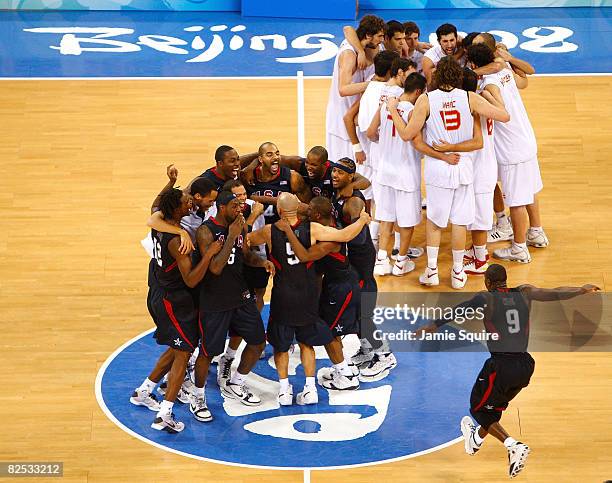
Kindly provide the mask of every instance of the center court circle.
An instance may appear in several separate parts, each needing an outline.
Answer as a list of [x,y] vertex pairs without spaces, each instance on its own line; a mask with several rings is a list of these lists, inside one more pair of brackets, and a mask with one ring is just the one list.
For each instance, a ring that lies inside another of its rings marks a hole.
[[[275,469],[322,469],[367,465],[408,458],[431,452],[454,443],[460,437],[459,422],[469,411],[468,404],[472,383],[488,354],[480,352],[433,353],[394,353],[399,363],[388,377],[378,382],[362,383],[359,390],[329,393],[319,386],[319,401],[317,405],[280,407],[275,403],[278,386],[276,370],[270,365],[271,347],[266,347],[267,358],[258,362],[249,377],[248,385],[262,396],[262,407],[246,407],[235,401],[224,402],[216,382],[216,365],[211,366],[206,389],[207,402],[215,420],[209,423],[200,423],[194,419],[187,406],[177,402],[174,407],[176,418],[186,424],[185,429],[178,435],[157,431],[149,427],[156,413],[129,403],[129,396],[147,375],[164,349],[155,342],[150,330],[128,342],[111,355],[100,370],[96,382],[96,394],[100,405],[110,419],[133,436],[162,449],[194,458],[229,464]],[[304,381],[303,369],[298,365],[295,376],[289,376],[296,395],[300,391]],[[329,359],[317,359],[317,370],[330,365]]]

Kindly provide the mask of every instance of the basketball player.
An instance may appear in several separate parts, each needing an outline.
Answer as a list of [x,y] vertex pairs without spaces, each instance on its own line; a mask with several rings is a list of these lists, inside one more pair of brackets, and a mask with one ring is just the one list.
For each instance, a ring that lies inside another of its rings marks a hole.
[[[373,320],[373,312],[376,304],[377,284],[373,272],[376,259],[376,251],[369,231],[366,227],[360,231],[358,236],[351,240],[348,244],[348,255],[350,263],[357,272],[359,277],[359,284],[362,294],[368,294],[362,300],[360,307],[360,349],[352,358],[353,362],[360,370],[360,380],[364,382],[379,380],[387,376],[397,364],[396,358],[384,342],[375,340],[373,336],[375,328]],[[347,158],[343,158],[334,164],[332,175],[333,186],[336,191],[333,202],[333,212],[337,227],[349,226],[357,220],[361,211],[365,206],[365,201],[362,193],[352,188],[351,184],[356,170],[354,160]]]
[[[452,242],[453,264],[451,271],[451,284],[454,289],[462,289],[468,280],[463,267],[466,238],[466,227],[474,221],[473,165],[470,155],[462,155],[459,163],[454,166],[440,160],[426,156],[424,173],[428,200],[426,237],[428,263],[425,272],[418,278],[423,285],[434,286],[439,284],[437,262],[441,231],[450,221],[452,225]],[[473,93],[461,90],[463,74],[463,70],[452,57],[448,56],[440,60],[434,74],[434,80],[439,89],[420,96],[416,103],[409,121],[405,123],[397,111],[397,99],[389,99],[387,104],[397,131],[401,138],[406,141],[410,140],[425,126],[425,141],[430,145],[441,140],[455,144],[473,138],[473,112],[505,123],[510,117],[503,107],[489,103],[488,99],[495,101],[491,96],[484,98]]]
[[255,180],[253,185],[247,185],[247,191],[250,198],[254,201],[262,203],[265,209],[263,214],[266,224],[273,223],[279,219],[276,209],[278,195],[283,192],[291,192],[297,194],[301,201],[305,202],[310,199],[310,191],[299,173],[288,168],[280,165],[281,156],[277,146],[270,142],[265,142],[258,148],[260,165],[255,171]]
[[406,47],[402,53],[402,57],[412,60],[415,63],[417,72],[422,74],[422,63],[424,52],[432,47],[432,45],[428,43],[423,43],[419,42],[420,30],[418,26],[415,22],[409,21],[404,23],[405,37]]
[[[499,175],[506,203],[510,208],[510,217],[512,225],[513,239],[511,246],[495,250],[492,254],[495,258],[529,264],[531,258],[527,245],[540,248],[548,245],[548,239],[541,225],[538,201],[536,195],[543,187],[537,156],[537,141],[518,89],[527,85],[527,79],[514,74],[512,70],[507,67],[497,74],[501,87],[502,98],[511,118],[510,123],[498,125],[495,140],[495,151],[498,163]],[[472,45],[472,62],[478,66],[483,60],[483,46]],[[482,34],[475,39],[475,45],[481,36],[485,38]]]
[[458,40],[457,28],[454,25],[446,23],[439,26],[436,30],[436,34],[438,45],[434,46],[425,53],[422,62],[423,73],[427,80],[427,84],[429,88],[434,88],[433,81],[433,74],[439,61],[446,56],[451,56],[462,65],[464,64],[463,60],[464,52]]
[[[381,276],[392,273],[396,276],[402,276],[415,269],[415,264],[408,257],[408,251],[414,228],[421,222],[421,157],[410,142],[405,142],[398,136],[391,116],[388,111],[384,102],[370,124],[367,133],[372,141],[378,140],[379,148],[378,152],[379,163],[374,182],[377,187],[377,217],[381,223],[379,250],[373,274]],[[404,83],[404,92],[399,99],[398,111],[406,123],[416,101],[426,88],[426,80],[421,74],[413,73],[408,76]],[[391,264],[386,251],[395,222],[399,228],[400,234],[399,253],[395,265]],[[404,59],[399,59],[404,62],[411,62]]]
[[244,339],[247,345],[242,354],[240,364],[237,370],[221,387],[222,394],[249,406],[260,404],[261,400],[249,390],[245,383],[248,374],[258,359],[265,345],[265,334],[262,319],[243,275],[243,263],[263,268],[273,273],[275,268],[269,261],[261,259],[249,250],[246,241],[246,227],[239,201],[232,192],[221,192],[217,199],[217,214],[204,222],[197,232],[197,240],[199,251],[203,254],[212,243],[218,240],[223,243],[223,248],[210,262],[209,270],[204,278],[200,287],[199,324],[201,343],[195,370],[196,397],[189,408],[198,421],[204,399],[204,387],[210,363],[213,357],[223,352],[226,338],[229,330]]
[[[319,402],[315,382],[316,361],[313,347],[320,345],[327,346],[332,361],[338,368],[338,373],[328,388],[338,390],[355,389],[359,386],[359,382],[344,359],[341,345],[336,345],[331,331],[321,319],[318,312],[319,296],[318,280],[313,262],[301,263],[294,252],[286,234],[276,225],[269,225],[249,235],[250,244],[267,243],[269,251],[269,257],[276,267],[271,299],[270,314],[267,333],[268,340],[274,348],[274,358],[280,385],[278,400],[280,405],[291,405],[293,401],[293,390],[288,380],[288,351],[295,337],[300,346],[302,363],[306,377],[306,383],[303,391],[297,395],[296,402],[301,405]],[[369,216],[363,210],[356,225],[341,230],[306,221],[300,221],[297,216],[299,201],[296,196],[289,193],[284,193],[279,196],[278,204],[279,214],[290,224],[289,229],[293,231],[303,246],[309,247],[319,241],[329,241],[346,242],[354,238],[369,221]]]
[[[336,55],[326,114],[326,146],[328,150],[330,159],[336,160],[346,156],[352,156],[361,150],[361,146],[352,146],[343,122],[343,117],[351,106],[366,89],[368,81],[372,74],[373,66],[369,66],[365,69],[357,69],[357,54],[354,48],[347,41],[343,41]],[[362,47],[372,52],[373,58],[384,38],[385,22],[378,17],[371,15],[366,15],[361,20],[357,29],[357,36]]]
[[[305,248],[293,232],[290,226],[285,220],[281,220],[275,225],[285,233],[296,256],[304,263],[315,262],[316,273],[323,275],[322,286],[319,304],[319,315],[326,323],[335,337],[335,341],[329,344],[326,348],[332,360],[342,351],[342,336],[359,333],[358,320],[361,297],[357,274],[350,264],[348,259],[346,243],[322,242],[311,244],[310,248]],[[323,197],[316,197],[309,203],[309,217],[312,222],[319,223],[325,226],[334,226],[331,201]],[[335,365],[331,370],[322,374],[323,386],[332,389],[337,386],[344,387],[343,383],[339,384],[333,380],[342,377],[342,366]],[[359,370],[353,362],[348,360],[348,366],[354,376],[359,376]]]
[[[491,264],[485,273],[485,285],[488,292],[482,292],[459,306],[484,310],[484,325],[488,334],[496,333],[498,338],[488,340],[488,346],[491,356],[484,364],[472,389],[470,400],[470,413],[479,425],[476,427],[468,415],[461,420],[461,429],[464,439],[466,454],[473,455],[479,451],[486,436],[490,434],[504,444],[508,451],[509,467],[509,475],[512,479],[523,469],[530,450],[529,446],[512,438],[500,424],[502,412],[507,408],[510,401],[524,388],[528,386],[536,363],[527,351],[530,325],[530,309],[532,301],[540,302],[566,300],[584,294],[599,291],[599,287],[592,285],[585,285],[581,287],[561,287],[553,289],[538,288],[532,285],[521,285],[515,288],[507,288],[507,276],[505,268],[498,264]],[[450,320],[441,319],[424,328],[422,332],[434,332]]]
[[[193,288],[202,280],[209,266],[210,260],[221,248],[219,244],[211,244],[204,253],[199,263],[193,268],[189,254],[181,254],[179,250],[180,243],[178,236],[152,230],[155,263],[153,274],[155,283],[151,283],[148,300],[148,307],[157,327],[155,335],[158,344],[170,346],[169,350],[161,357],[152,373],[134,393],[130,399],[133,404],[146,406],[150,409],[155,409],[155,399],[151,392],[164,374],[170,370],[164,401],[159,406],[157,415],[151,427],[157,430],[162,430],[172,433],[178,433],[184,429],[184,423],[175,420],[172,413],[174,403],[183,382],[190,355],[197,345],[198,336],[194,302],[188,287]],[[193,202],[191,197],[174,188],[161,195],[159,207],[167,221],[178,227],[182,217],[190,212]]]

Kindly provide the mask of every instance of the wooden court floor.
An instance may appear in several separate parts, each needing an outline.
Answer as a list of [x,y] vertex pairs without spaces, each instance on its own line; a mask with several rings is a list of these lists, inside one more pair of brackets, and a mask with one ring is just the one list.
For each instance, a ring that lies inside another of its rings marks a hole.
[[[182,185],[211,165],[215,148],[221,144],[233,145],[242,153],[254,151],[262,141],[273,140],[285,154],[296,154],[296,82],[289,80],[116,81],[2,81],[0,95],[0,307],[2,370],[0,460],[52,460],[65,462],[64,481],[152,481],[303,482],[303,472],[254,470],[200,462],[159,450],[129,436],[107,419],[96,403],[93,381],[102,362],[120,345],[152,325],[145,307],[147,259],[138,241],[147,233],[145,225],[152,199],[166,182],[165,165],[176,163]],[[539,155],[545,187],[541,197],[541,211],[551,247],[534,251],[531,265],[508,266],[512,284],[528,282],[549,287],[590,282],[612,289],[612,226],[610,222],[612,198],[612,170],[609,164],[612,77],[541,77],[531,79],[524,98],[538,137]],[[502,421],[511,430],[534,449],[521,481],[601,481],[612,478],[612,359],[609,354],[534,354],[538,365],[531,386],[513,403]],[[502,446],[489,440],[477,457],[466,457],[461,444],[414,459],[362,469],[311,472],[312,482],[420,481],[435,482],[505,481],[506,457]],[[324,144],[324,117],[329,80],[306,80],[306,145]],[[415,275],[380,282],[384,290],[420,291]],[[443,239],[442,274],[448,268],[448,234]],[[482,281],[473,276],[467,289],[480,290]],[[417,242],[423,245],[424,229],[417,229]]]

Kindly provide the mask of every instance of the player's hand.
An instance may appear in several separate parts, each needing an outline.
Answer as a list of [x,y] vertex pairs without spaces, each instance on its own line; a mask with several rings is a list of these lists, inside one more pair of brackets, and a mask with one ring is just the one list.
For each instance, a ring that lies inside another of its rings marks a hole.
[[460,155],[457,153],[447,153],[443,154],[443,161],[444,161],[450,165],[456,165],[459,163],[460,159]]
[[365,69],[368,65],[366,54],[364,50],[361,50],[361,51],[357,53],[357,65],[358,69]]
[[421,42],[419,41],[416,48],[421,52],[423,52],[432,48],[434,46],[430,43],[426,42]]
[[272,276],[276,275],[275,274],[275,268],[274,264],[270,261],[269,260],[265,260],[263,266],[267,272]]
[[355,153],[355,160],[357,164],[363,164],[366,160],[366,155],[364,151],[360,151]]
[[179,253],[183,254],[187,254],[194,250],[194,246],[190,236],[186,230],[182,229],[180,233],[180,242]]
[[501,57],[504,61],[509,61],[513,57],[512,56],[508,50],[501,48],[498,47],[495,53],[497,57]]
[[359,218],[364,224],[364,225],[370,222],[371,221],[371,217],[370,216],[365,210],[365,208],[364,207],[360,213]]
[[583,285],[582,288],[583,289],[585,293],[591,293],[596,292],[601,290],[600,287],[590,284],[585,284],[587,285]]
[[252,212],[255,216],[254,220],[255,219],[262,215],[265,209],[263,204],[259,202],[255,202],[252,207]]
[[217,254],[221,251],[223,247],[223,243],[218,240],[217,240],[212,243],[211,243],[207,249],[207,255],[208,253],[211,257]]
[[387,101],[387,110],[389,111],[398,109],[397,108],[399,103],[399,99],[395,97],[388,97],[386,103]]
[[237,238],[242,232],[244,228],[245,222],[244,216],[241,214],[239,214],[234,221],[230,224],[229,228],[229,232],[228,236],[232,238]]
[[175,184],[178,178],[178,169],[173,165],[175,164],[170,164],[172,165],[167,166],[167,175],[169,179],[173,186]]
[[285,233],[291,230],[291,227],[287,220],[283,219],[279,219],[275,224],[276,228],[280,230]]
[[437,151],[440,152],[445,153],[453,150],[454,145],[447,142],[445,140],[439,139],[438,143],[434,142],[432,144],[432,148]]

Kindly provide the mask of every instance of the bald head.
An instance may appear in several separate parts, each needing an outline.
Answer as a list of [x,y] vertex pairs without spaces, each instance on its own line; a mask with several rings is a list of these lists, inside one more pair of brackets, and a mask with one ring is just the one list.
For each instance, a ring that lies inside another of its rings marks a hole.
[[265,143],[261,144],[258,150],[258,154],[261,156],[267,152],[268,151],[277,151],[277,148],[275,144],[271,142],[263,142]]
[[277,203],[277,210],[281,216],[285,215],[294,214],[297,212],[298,207],[300,203],[299,199],[295,195],[291,193],[283,192],[278,196]]
[[497,50],[496,49],[496,42],[494,36],[487,32],[483,32],[476,36],[473,41],[473,44],[478,44],[483,43],[493,51]]

